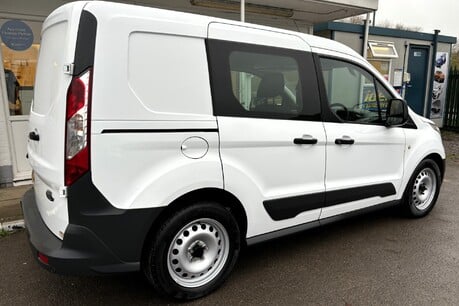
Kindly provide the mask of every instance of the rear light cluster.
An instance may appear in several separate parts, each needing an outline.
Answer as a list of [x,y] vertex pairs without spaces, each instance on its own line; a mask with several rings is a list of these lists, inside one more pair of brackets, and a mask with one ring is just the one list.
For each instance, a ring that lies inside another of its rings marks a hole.
[[90,131],[89,125],[90,121],[90,109],[92,85],[92,69],[89,69],[79,76],[73,78],[70,85],[67,93],[66,110],[66,126],[65,159],[65,185],[70,186],[80,177],[89,170],[89,147],[90,139],[89,135]]

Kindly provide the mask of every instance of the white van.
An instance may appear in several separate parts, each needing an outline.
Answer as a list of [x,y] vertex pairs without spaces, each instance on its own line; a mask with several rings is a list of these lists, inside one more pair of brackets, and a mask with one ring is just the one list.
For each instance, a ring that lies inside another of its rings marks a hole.
[[426,216],[437,200],[445,168],[445,155],[438,128],[430,121],[415,114],[377,71],[355,52],[337,42],[295,32],[197,15],[115,3],[88,1],[66,4],[55,11],[44,21],[33,105],[31,110],[28,156],[34,171],[34,188],[25,195],[22,204],[34,255],[43,266],[58,273],[103,273],[143,271],[158,292],[182,299],[192,299],[205,295],[220,286],[233,269],[241,247],[317,226],[375,208],[399,204],[410,217]]

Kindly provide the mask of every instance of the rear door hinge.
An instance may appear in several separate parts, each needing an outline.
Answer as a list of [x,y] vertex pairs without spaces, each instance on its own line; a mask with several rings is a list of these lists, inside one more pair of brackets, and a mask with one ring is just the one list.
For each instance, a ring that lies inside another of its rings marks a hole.
[[68,197],[67,196],[67,188],[65,185],[64,187],[60,187],[59,190],[59,197],[64,198]]
[[64,64],[63,68],[63,72],[66,74],[73,75],[74,69],[74,64],[72,63],[70,64]]

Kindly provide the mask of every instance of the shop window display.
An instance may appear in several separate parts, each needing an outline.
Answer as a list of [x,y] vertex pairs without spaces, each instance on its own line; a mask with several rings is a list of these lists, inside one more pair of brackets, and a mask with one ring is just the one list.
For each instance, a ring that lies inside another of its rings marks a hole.
[[39,44],[33,44],[26,50],[21,51],[13,50],[3,43],[2,43],[1,47],[7,93],[10,115],[28,115],[30,111],[30,107],[33,95],[33,89],[39,48]]

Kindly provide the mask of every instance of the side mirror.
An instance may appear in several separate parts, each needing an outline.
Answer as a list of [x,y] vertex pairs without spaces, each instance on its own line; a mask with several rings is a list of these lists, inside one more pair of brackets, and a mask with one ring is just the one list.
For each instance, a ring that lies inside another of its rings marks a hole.
[[386,112],[386,126],[401,126],[405,124],[408,120],[408,109],[407,105],[405,101],[401,99],[392,99],[390,100],[389,100]]

